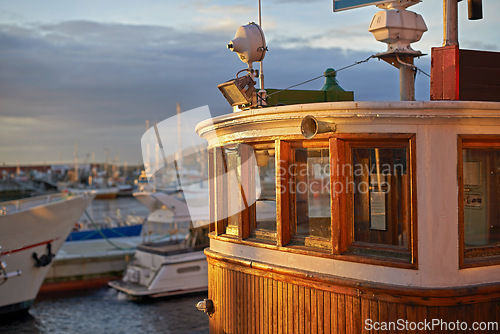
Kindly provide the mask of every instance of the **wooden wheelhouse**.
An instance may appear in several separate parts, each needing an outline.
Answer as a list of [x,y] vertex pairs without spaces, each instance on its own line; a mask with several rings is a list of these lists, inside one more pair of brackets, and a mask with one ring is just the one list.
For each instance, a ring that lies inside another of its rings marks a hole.
[[[482,322],[498,325],[500,314],[500,102],[435,101],[414,102],[329,102],[255,109],[223,116],[198,124],[197,131],[209,144],[210,199],[211,217],[210,248],[205,250],[209,265],[209,299],[214,303],[210,316],[210,333],[349,333],[376,332],[387,326],[401,332],[419,329],[423,332],[454,332],[461,326]],[[306,115],[331,126],[307,140],[300,130]],[[477,332],[496,332],[498,328],[489,328]]]

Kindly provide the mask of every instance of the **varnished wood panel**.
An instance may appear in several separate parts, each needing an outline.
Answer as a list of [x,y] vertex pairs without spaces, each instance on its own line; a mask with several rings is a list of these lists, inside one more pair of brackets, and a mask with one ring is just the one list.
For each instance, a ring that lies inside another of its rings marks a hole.
[[[432,305],[414,305],[411,299],[407,302],[400,298],[383,300],[379,299],[380,294],[344,293],[349,290],[335,289],[324,289],[324,286],[306,285],[290,276],[255,269],[247,270],[242,266],[214,261],[209,260],[209,298],[214,301],[215,312],[210,319],[210,333],[348,333],[377,333],[377,331],[368,331],[365,327],[365,320],[370,319],[374,322],[396,322],[401,319],[413,322],[432,321],[432,319],[441,319],[447,322],[463,321],[471,324],[475,321],[500,321],[500,298],[493,298],[487,301],[465,304],[432,306]],[[454,331],[444,330],[431,332],[451,333]],[[401,330],[392,332],[407,333]],[[425,329],[417,332],[427,333]]]
[[331,325],[332,333],[338,333],[339,324],[338,323],[338,315],[337,311],[338,303],[338,295],[334,293],[330,293],[331,301],[331,313],[330,311],[331,317]]
[[329,293],[323,292],[324,308],[323,323],[324,329],[324,333],[327,334],[333,332],[333,329],[331,329],[331,297]]
[[337,308],[336,312],[337,316],[337,333],[346,333],[347,328],[346,325],[346,311],[345,298],[348,296],[338,294],[337,297]]
[[316,291],[316,302],[315,302],[317,309],[315,319],[315,323],[314,323],[316,330],[315,332],[319,334],[323,334],[324,332],[324,327],[322,323],[321,319],[323,319],[324,312],[323,307],[323,291],[319,290]]
[[283,300],[283,282],[279,281],[278,283],[277,281],[277,315],[278,313],[277,320],[277,333],[283,333],[283,325],[284,321],[283,316],[283,311],[284,307]]

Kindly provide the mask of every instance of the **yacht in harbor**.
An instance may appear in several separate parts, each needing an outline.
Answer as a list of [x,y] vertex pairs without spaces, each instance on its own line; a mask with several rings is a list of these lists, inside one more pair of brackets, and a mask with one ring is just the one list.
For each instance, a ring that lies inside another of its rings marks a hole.
[[0,203],[0,231],[0,314],[4,314],[28,309],[35,299],[54,258],[78,219],[94,196],[86,194],[80,195],[71,195],[59,193]]
[[[154,184],[149,184],[144,171],[139,178],[139,190],[132,195],[150,211],[144,223],[143,230],[144,243],[140,244],[128,264],[121,279],[108,282],[109,286],[131,297],[159,297],[175,295],[199,291],[206,291],[208,287],[207,271],[208,265],[203,251],[208,245],[208,207],[205,203],[209,188],[197,186],[193,189],[189,186],[166,191],[155,190]],[[192,201],[203,204],[197,208],[189,207],[188,203]]]
[[[149,192],[141,191],[133,195],[150,210],[142,231],[147,241],[139,245],[128,265],[121,280],[110,281],[107,285],[131,297],[161,297],[208,290],[207,272],[208,266],[203,250],[208,246],[208,225],[206,220],[207,216],[203,207],[197,212],[188,209],[186,202],[164,192]],[[168,237],[158,239],[161,234]]]

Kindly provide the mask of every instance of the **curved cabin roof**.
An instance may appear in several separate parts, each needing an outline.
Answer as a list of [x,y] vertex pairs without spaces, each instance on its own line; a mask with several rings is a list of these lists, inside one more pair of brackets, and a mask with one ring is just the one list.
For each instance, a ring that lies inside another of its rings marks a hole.
[[325,118],[338,124],[337,133],[344,132],[344,125],[408,124],[454,124],[458,121],[462,124],[496,124],[500,119],[500,102],[452,101],[405,101],[389,102],[349,101],[347,102],[327,102],[252,109],[216,117],[199,123],[196,127],[196,132],[208,141],[210,147],[226,141],[231,141],[246,138],[273,137],[277,138],[286,135],[300,135],[300,123],[305,115],[311,114],[320,119]]

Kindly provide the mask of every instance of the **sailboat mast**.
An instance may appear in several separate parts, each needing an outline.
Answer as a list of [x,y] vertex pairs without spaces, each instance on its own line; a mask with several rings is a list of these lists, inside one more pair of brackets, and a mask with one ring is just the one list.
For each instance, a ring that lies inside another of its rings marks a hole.
[[78,183],[79,179],[78,168],[78,152],[79,144],[77,140],[74,145],[74,180],[72,180],[76,183]]
[[181,151],[182,153],[181,136],[181,116],[180,118],[181,110],[180,103],[177,103],[177,136],[178,146],[175,159],[177,161],[177,165],[178,169],[182,169],[182,156]]

